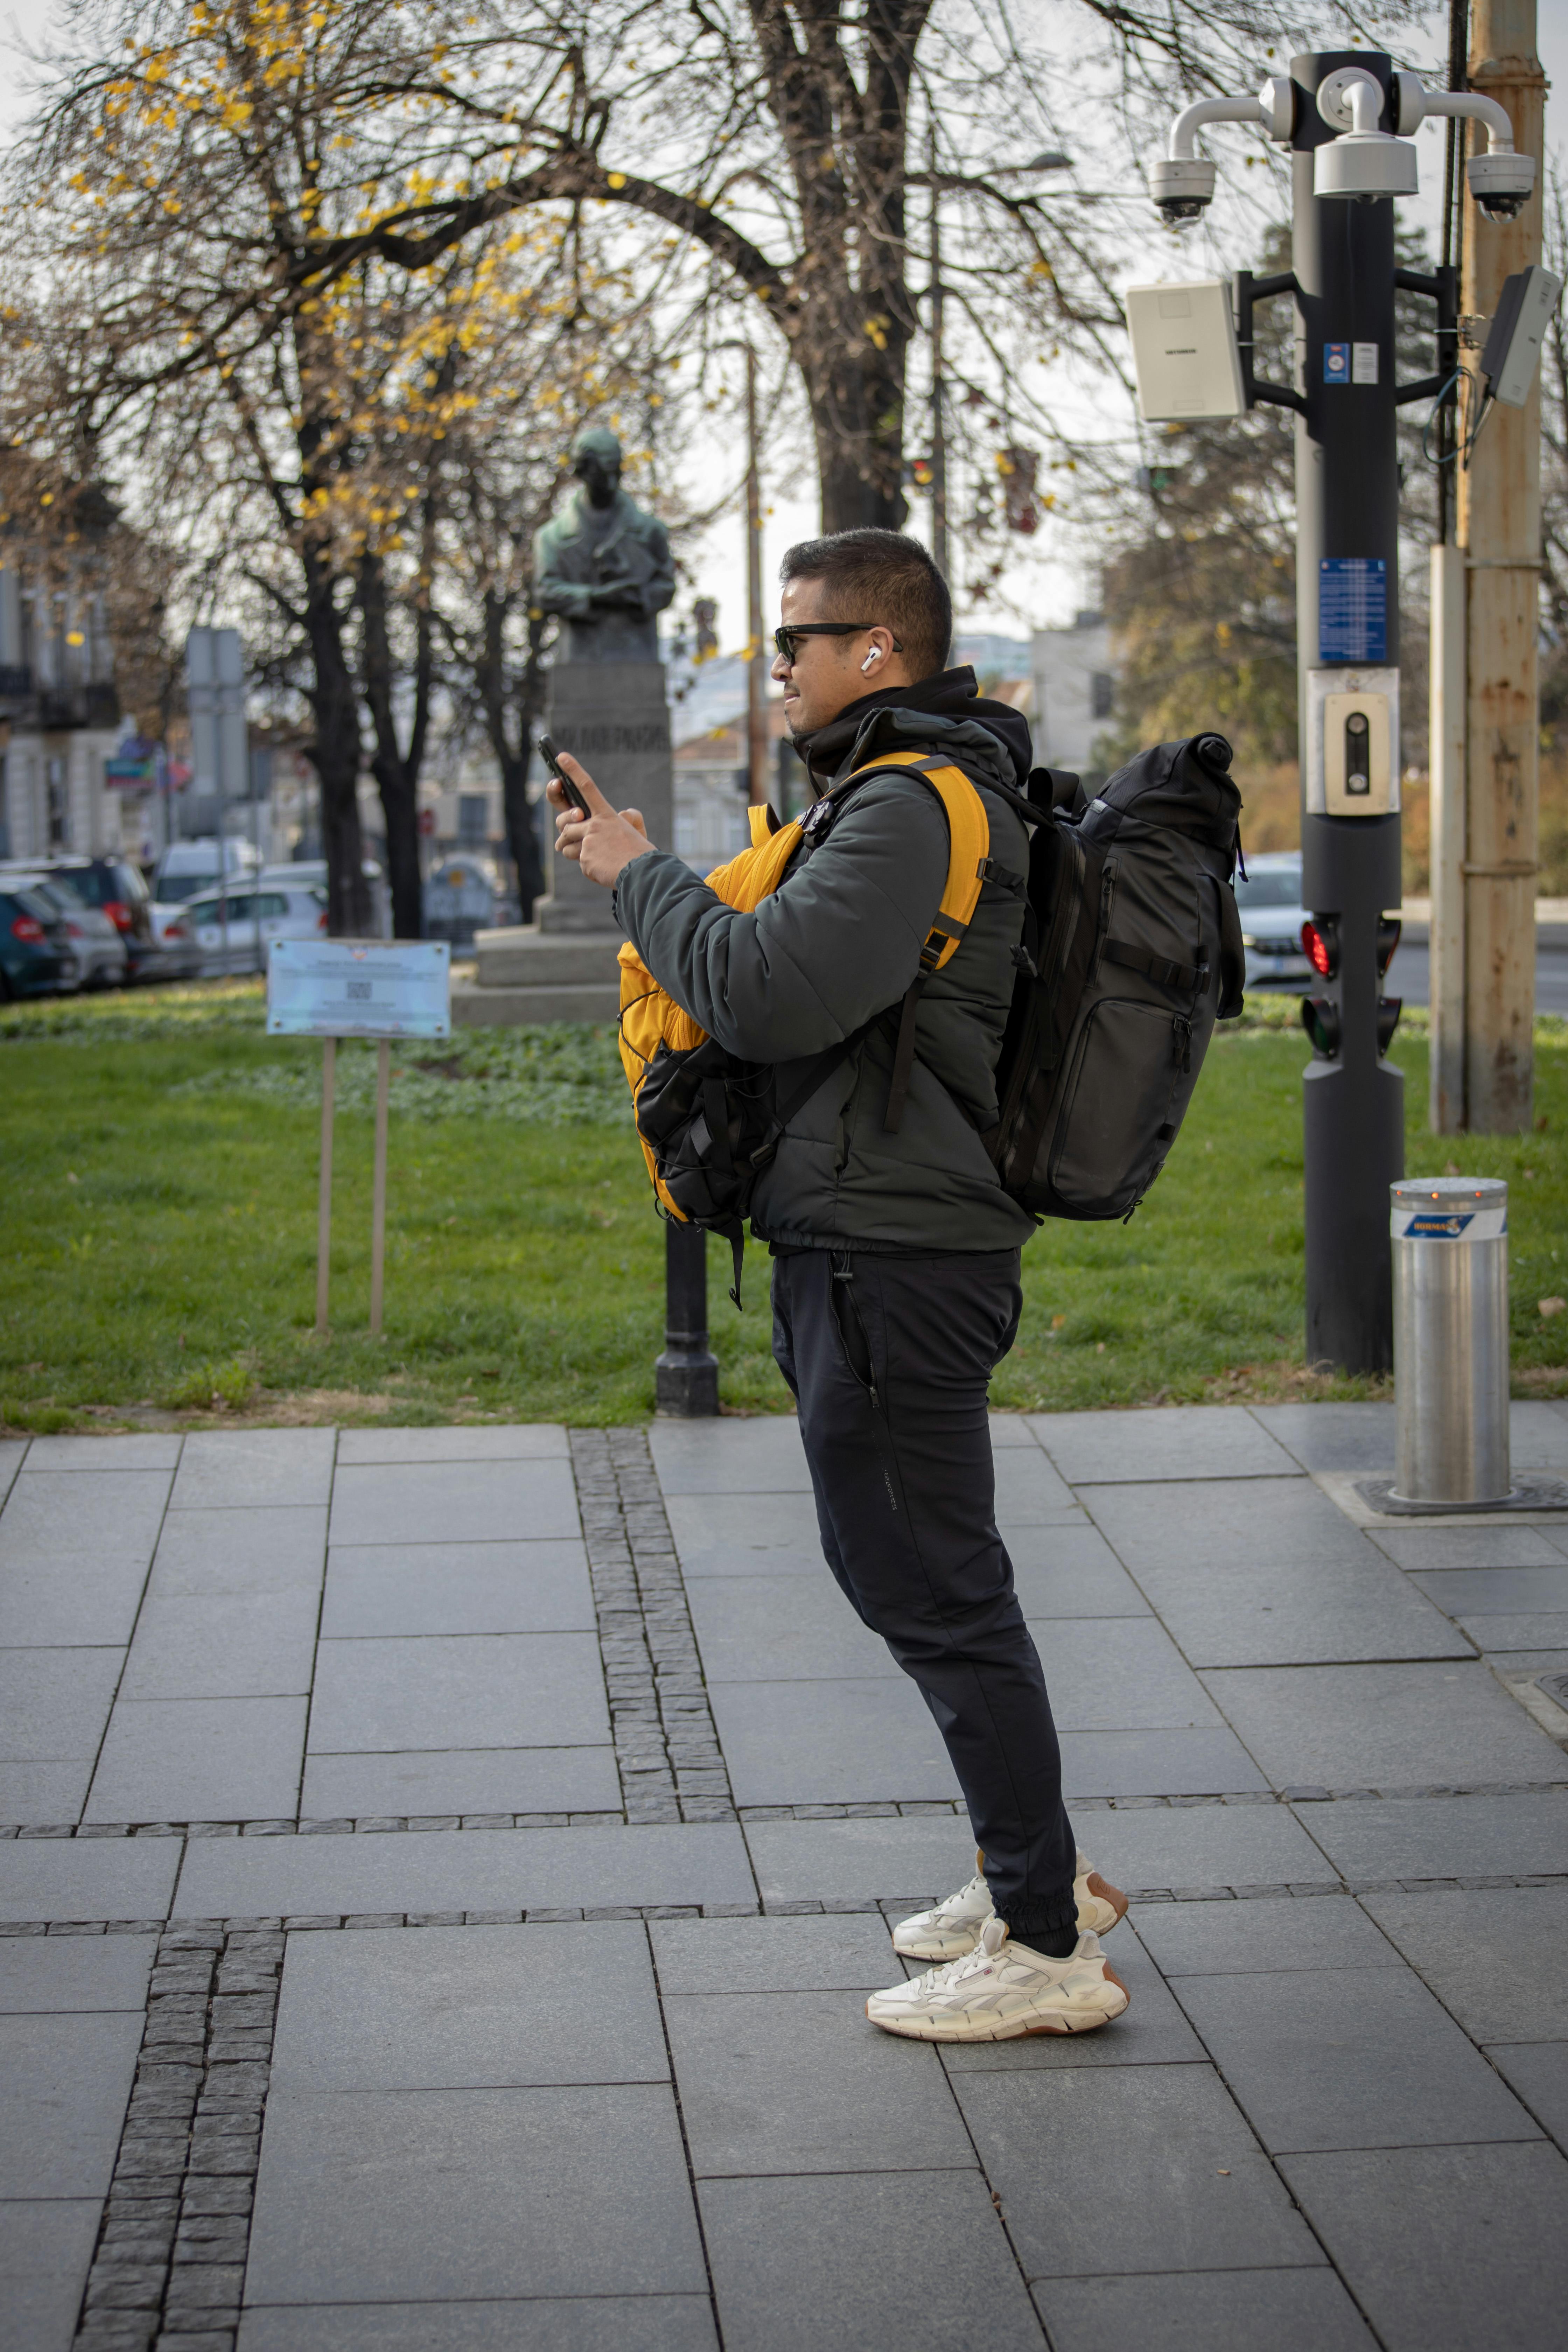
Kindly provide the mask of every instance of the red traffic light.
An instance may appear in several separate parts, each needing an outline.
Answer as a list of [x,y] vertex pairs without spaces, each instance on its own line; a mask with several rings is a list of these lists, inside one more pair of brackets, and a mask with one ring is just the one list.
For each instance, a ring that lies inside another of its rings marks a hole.
[[1302,949],[1319,977],[1331,980],[1338,972],[1340,959],[1338,919],[1331,916],[1313,916],[1303,923],[1300,935]]
[[1331,1000],[1321,996],[1302,999],[1300,1010],[1301,1022],[1316,1053],[1328,1059],[1337,1058],[1340,1046],[1341,1034],[1339,1007]]

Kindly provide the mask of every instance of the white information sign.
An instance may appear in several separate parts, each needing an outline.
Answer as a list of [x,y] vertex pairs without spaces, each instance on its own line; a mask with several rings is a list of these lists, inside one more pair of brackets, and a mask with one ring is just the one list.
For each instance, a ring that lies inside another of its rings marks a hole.
[[445,1037],[449,1034],[450,944],[446,941],[332,941],[273,940],[268,964],[268,1033],[336,1038]]

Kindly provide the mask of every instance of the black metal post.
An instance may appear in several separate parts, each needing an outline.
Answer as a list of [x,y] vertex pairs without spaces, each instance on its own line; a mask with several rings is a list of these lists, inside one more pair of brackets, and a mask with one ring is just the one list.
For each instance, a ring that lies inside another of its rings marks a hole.
[[[1379,1053],[1379,918],[1401,902],[1400,814],[1365,815],[1330,814],[1309,806],[1324,716],[1312,701],[1313,671],[1395,669],[1399,656],[1394,203],[1315,196],[1313,152],[1334,134],[1318,113],[1316,93],[1326,74],[1344,67],[1362,68],[1389,90],[1393,69],[1388,57],[1351,50],[1296,58],[1293,267],[1297,282],[1299,378],[1306,406],[1296,425],[1298,643],[1305,906],[1332,921],[1339,950],[1336,970],[1312,984],[1331,1007],[1338,1050],[1315,1054],[1303,1079],[1307,1360],[1361,1374],[1388,1370],[1393,1351],[1389,1184],[1403,1176],[1403,1075]],[[1334,603],[1351,597],[1367,617],[1359,645],[1334,618]],[[1390,749],[1392,778],[1398,784],[1397,727]],[[1386,105],[1379,127],[1394,129]]]
[[667,1224],[665,1349],[656,1360],[656,1405],[659,1413],[686,1418],[716,1416],[719,1412],[718,1361],[708,1345],[706,1235],[701,1230],[671,1220]]

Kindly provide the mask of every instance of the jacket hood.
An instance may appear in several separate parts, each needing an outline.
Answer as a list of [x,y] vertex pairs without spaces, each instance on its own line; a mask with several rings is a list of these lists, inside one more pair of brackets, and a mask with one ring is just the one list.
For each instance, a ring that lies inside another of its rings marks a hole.
[[984,774],[988,769],[1002,784],[1022,792],[1032,765],[1032,740],[1027,719],[1011,706],[979,696],[973,668],[965,666],[911,685],[895,686],[858,698],[821,728],[795,742],[819,796],[834,781],[884,751],[915,743],[942,747]]

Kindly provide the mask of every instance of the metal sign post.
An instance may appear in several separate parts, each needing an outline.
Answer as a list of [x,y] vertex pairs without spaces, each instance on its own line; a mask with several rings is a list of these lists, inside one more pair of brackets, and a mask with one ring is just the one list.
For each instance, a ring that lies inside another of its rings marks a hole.
[[343,1037],[374,1037],[378,1043],[373,1193],[370,1330],[379,1337],[383,1327],[386,1183],[391,1039],[397,1036],[443,1038],[449,1034],[450,945],[445,941],[310,941],[274,940],[268,963],[268,1034],[321,1036],[324,1042],[319,1199],[316,1332],[324,1336],[329,1328],[331,1220],[337,1042]]

